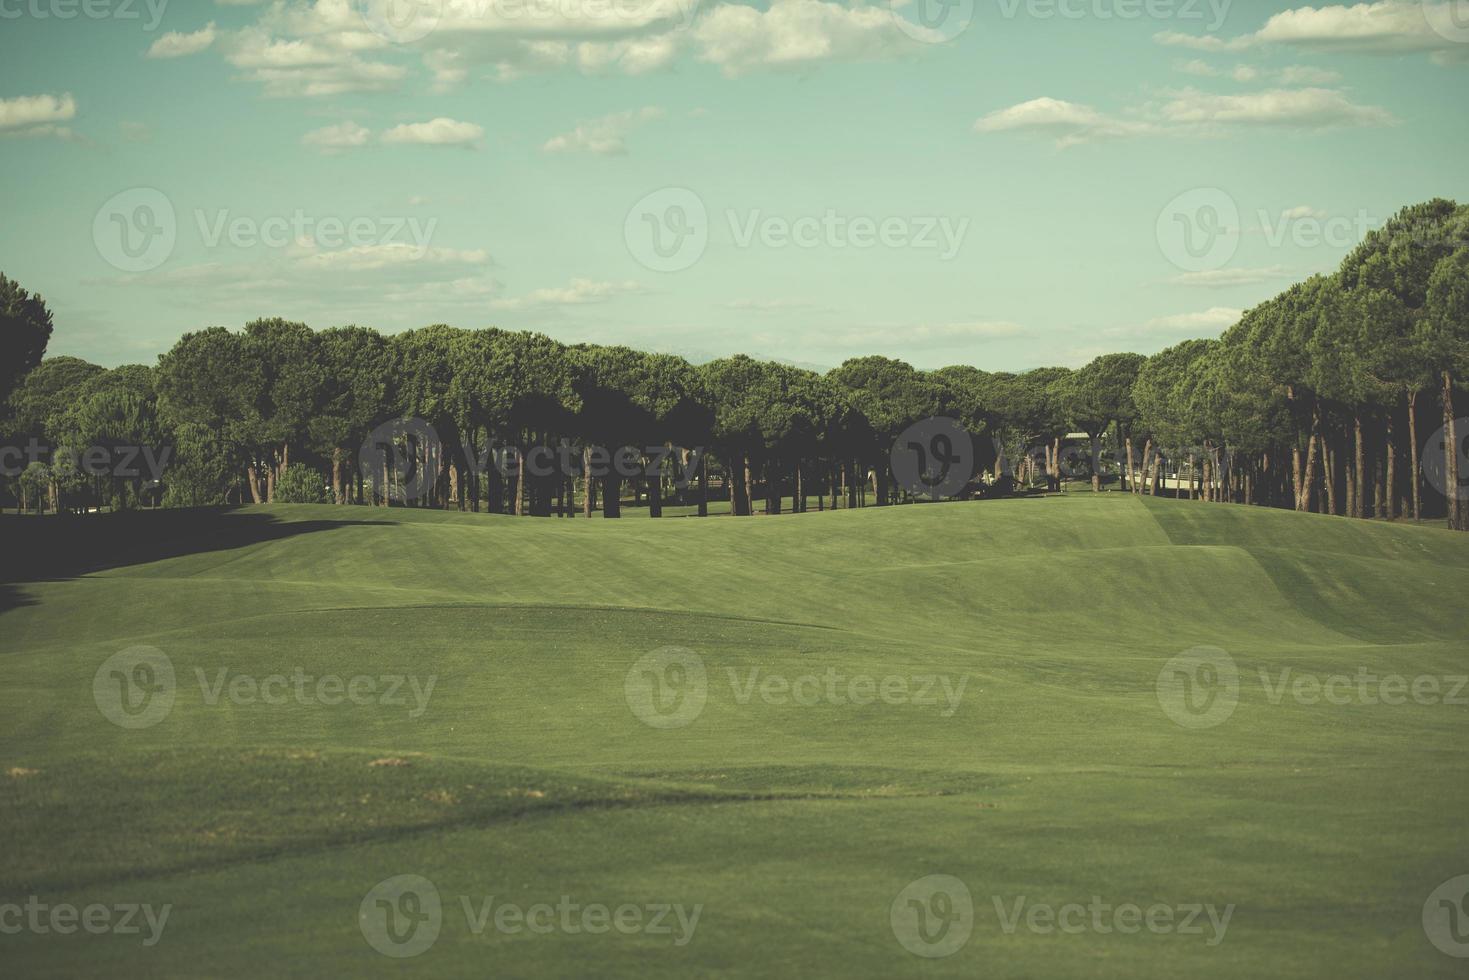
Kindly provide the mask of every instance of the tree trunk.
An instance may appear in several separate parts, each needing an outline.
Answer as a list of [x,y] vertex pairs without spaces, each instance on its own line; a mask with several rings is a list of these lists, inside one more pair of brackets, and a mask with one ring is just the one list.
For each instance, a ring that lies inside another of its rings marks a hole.
[[591,473],[591,446],[589,444],[583,446],[582,455],[582,472],[581,476],[583,487],[582,513],[584,517],[590,518],[594,510],[595,481]]
[[524,484],[525,472],[525,452],[523,448],[517,455],[517,471],[512,480],[513,506],[512,511],[515,517],[524,516],[524,504],[525,488]]
[[1375,477],[1377,481],[1376,508],[1376,516],[1380,519],[1392,520],[1395,500],[1394,482],[1396,475],[1392,436],[1393,430],[1390,412],[1384,422],[1383,448],[1378,463]]
[[602,510],[604,518],[620,518],[620,477],[615,468],[610,466],[606,475],[602,478],[603,492]]
[[1326,513],[1333,515],[1338,514],[1337,501],[1338,474],[1340,467],[1340,454],[1323,441],[1323,453],[1326,457],[1325,464],[1325,472]]
[[1416,433],[1416,405],[1419,392],[1415,389],[1407,394],[1411,470],[1410,474],[1411,486],[1412,513],[1415,521],[1421,520],[1420,466],[1419,457],[1419,450]]
[[1452,388],[1452,376],[1450,371],[1444,370],[1442,396],[1444,423],[1445,482],[1448,528],[1455,530],[1466,530],[1465,511],[1459,493],[1459,448]]
[[653,518],[662,518],[662,478],[661,469],[654,471],[647,479],[648,487],[648,496],[649,516]]
[[1365,447],[1360,412],[1354,416],[1354,436],[1355,440],[1354,467],[1356,490],[1354,502],[1355,506],[1353,516],[1359,519],[1365,519],[1367,515],[1367,496],[1369,492],[1366,482]]
[[253,503],[258,504],[263,503],[259,489],[259,480],[257,468],[253,464],[247,467],[247,482]]
[[699,484],[697,506],[697,516],[702,517],[708,516],[708,453],[701,451],[699,457],[699,472],[698,476]]
[[1089,434],[1089,446],[1091,457],[1090,461],[1091,475],[1091,485],[1093,493],[1100,493],[1101,487],[1100,456],[1100,439],[1095,435]]

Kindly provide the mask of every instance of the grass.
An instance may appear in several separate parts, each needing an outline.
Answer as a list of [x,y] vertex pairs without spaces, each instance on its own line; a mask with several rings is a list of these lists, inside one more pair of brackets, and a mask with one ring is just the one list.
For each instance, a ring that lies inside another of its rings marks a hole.
[[[585,976],[894,975],[1021,977],[1453,976],[1463,968],[1425,938],[1421,909],[1435,886],[1469,870],[1465,706],[1272,699],[1265,677],[1467,674],[1469,538],[1437,529],[1112,494],[813,513],[776,520],[556,521],[427,511],[288,506],[41,522],[0,517],[0,539],[21,540],[0,593],[0,706],[8,732],[0,752],[0,901],[173,905],[161,942],[145,947],[135,935],[0,934],[0,959],[12,975],[202,976],[439,975]],[[694,936],[474,931],[459,898],[471,902],[701,905]],[[1006,931],[995,908],[1026,904],[1234,905],[1222,943],[1201,935]],[[445,903],[440,938],[416,960],[384,958],[363,940],[358,907],[376,883],[402,873],[431,879]],[[889,909],[908,883],[934,873],[961,878],[974,898],[973,935],[952,957],[918,958],[895,939]],[[1238,706],[1217,728],[1183,728],[1161,710],[1155,683],[1169,658],[1200,645],[1226,650],[1241,672]],[[99,712],[92,685],[103,660],[139,644],[165,652],[178,678],[172,710],[151,728],[121,729]],[[631,711],[625,685],[634,662],[666,646],[696,652],[707,672],[707,703],[687,727],[650,728]],[[393,704],[218,696],[299,669],[304,675],[428,680]],[[828,674],[907,682],[902,703],[768,703],[757,685]],[[960,698],[911,703],[925,677],[944,679]],[[79,551],[104,554],[84,570]]]

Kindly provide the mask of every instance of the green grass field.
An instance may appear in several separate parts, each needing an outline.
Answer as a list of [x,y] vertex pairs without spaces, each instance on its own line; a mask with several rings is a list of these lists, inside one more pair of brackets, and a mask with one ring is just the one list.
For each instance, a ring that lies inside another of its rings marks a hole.
[[[1425,901],[1444,880],[1469,872],[1469,711],[1451,679],[1469,672],[1469,537],[1429,528],[1112,494],[841,511],[772,518],[644,521],[536,520],[414,510],[277,506],[221,515],[166,557],[118,543],[107,568],[0,586],[0,703],[6,734],[0,766],[0,902],[172,906],[161,934],[0,933],[0,968],[7,976],[561,976],[1462,977],[1466,963],[1434,948],[1422,923]],[[428,878],[442,901],[437,940],[411,960],[380,955],[369,942],[373,886],[401,874]],[[607,929],[511,929],[481,909],[566,904],[635,907],[647,926],[660,905],[698,911],[696,927]],[[1238,670],[1238,699],[1229,715],[1190,713],[1158,685],[1169,659],[1199,646],[1223,651]],[[1232,907],[1226,927],[1134,929],[1105,913],[1068,932],[1012,913],[1094,901],[1184,910]],[[1440,690],[1396,705],[1358,695],[1311,698],[1311,681],[1358,675],[1433,678]],[[922,914],[968,940],[944,958],[914,954],[899,939],[899,923]],[[171,709],[156,719],[164,683],[110,658],[142,645],[163,653],[177,677]],[[962,880],[973,905],[936,903],[905,889],[932,874]],[[279,697],[297,673],[359,684],[357,704],[312,685]],[[168,512],[83,520],[133,521],[153,536],[185,518]],[[633,666],[663,648],[679,648],[663,676]],[[154,724],[124,729],[103,714],[122,706]],[[39,562],[48,546],[33,519],[25,539]]]

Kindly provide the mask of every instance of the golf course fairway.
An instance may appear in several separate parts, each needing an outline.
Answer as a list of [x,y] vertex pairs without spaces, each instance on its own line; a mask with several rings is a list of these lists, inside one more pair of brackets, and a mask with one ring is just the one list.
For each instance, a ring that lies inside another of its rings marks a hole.
[[[44,926],[0,934],[0,973],[21,978],[109,973],[137,977],[494,976],[1416,977],[1463,976],[1469,965],[1433,942],[1434,889],[1469,870],[1468,537],[1433,528],[1120,494],[843,510],[760,519],[540,520],[416,509],[289,505],[62,519],[0,517],[0,535],[27,542],[0,591],[0,705],[6,732],[0,788],[0,899]],[[61,571],[45,535],[89,533],[112,535],[100,564]],[[78,923],[132,906],[138,929],[93,934]]]

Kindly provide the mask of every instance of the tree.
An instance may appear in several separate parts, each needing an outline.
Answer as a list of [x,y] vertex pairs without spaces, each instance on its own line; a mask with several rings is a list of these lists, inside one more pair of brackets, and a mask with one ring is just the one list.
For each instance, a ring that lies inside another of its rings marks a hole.
[[877,502],[879,506],[891,503],[889,476],[889,455],[896,439],[910,425],[928,418],[949,414],[948,391],[941,381],[916,370],[905,362],[880,356],[869,356],[847,360],[827,376],[845,392],[849,403],[867,419],[874,442],[867,448],[866,461],[873,466]]
[[1091,478],[1093,492],[1100,491],[1101,469],[1100,437],[1107,428],[1115,423],[1119,427],[1118,440],[1121,449],[1122,425],[1131,423],[1137,413],[1132,398],[1132,387],[1145,360],[1144,356],[1128,353],[1102,355],[1064,378],[1058,385],[1062,411],[1070,424],[1087,433],[1091,444]]
[[1460,475],[1458,463],[1462,441],[1466,434],[1458,432],[1454,402],[1454,381],[1469,376],[1469,247],[1464,247],[1440,261],[1432,271],[1426,295],[1426,345],[1442,380],[1441,392],[1444,427],[1444,473],[1449,527],[1456,530],[1469,530],[1469,515],[1460,494]]
[[2,404],[25,375],[41,363],[53,329],[53,318],[42,297],[31,294],[14,281],[0,273],[0,404]]
[[[258,447],[264,426],[259,394],[267,386],[263,365],[248,355],[243,337],[222,327],[213,327],[185,334],[169,352],[160,357],[156,380],[161,413],[173,429],[190,436],[181,443],[179,463],[195,474],[223,471],[231,473],[230,483],[217,489],[225,500],[243,483],[254,503],[265,502],[260,480]],[[197,486],[189,495],[193,500],[205,496]]]

